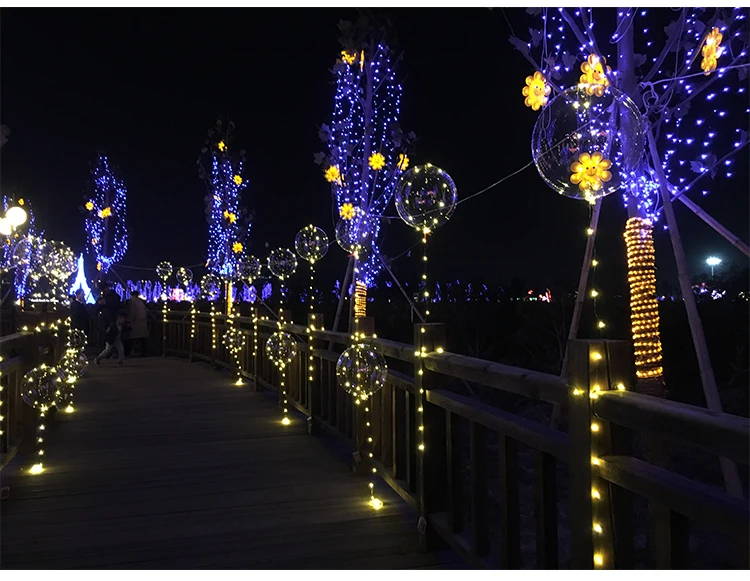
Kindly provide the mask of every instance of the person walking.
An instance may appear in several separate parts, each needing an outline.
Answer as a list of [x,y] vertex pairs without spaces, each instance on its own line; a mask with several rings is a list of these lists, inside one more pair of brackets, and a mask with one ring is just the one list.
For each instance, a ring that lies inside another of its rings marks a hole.
[[122,366],[124,359],[124,349],[122,341],[122,335],[126,322],[124,314],[119,314],[114,322],[107,327],[105,334],[106,345],[103,351],[96,357],[95,361],[96,365],[100,364],[101,359],[110,356],[113,350],[116,350],[118,354],[118,366]]
[[138,342],[140,356],[144,358],[147,354],[147,341],[149,334],[147,319],[148,319],[148,309],[145,303],[140,297],[139,292],[134,290],[131,294],[128,307],[128,316],[131,326],[130,339],[134,345]]

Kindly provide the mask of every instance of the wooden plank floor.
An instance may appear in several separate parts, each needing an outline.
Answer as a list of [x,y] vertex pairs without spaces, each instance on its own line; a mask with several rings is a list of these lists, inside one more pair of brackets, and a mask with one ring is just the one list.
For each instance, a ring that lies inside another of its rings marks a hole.
[[367,504],[367,481],[354,474],[325,440],[307,435],[304,418],[296,417],[291,426],[283,427],[273,397],[233,386],[229,377],[202,364],[155,358],[129,361],[119,370],[111,360],[93,367],[78,387],[76,414],[61,414],[47,436],[44,475],[32,476],[23,472],[24,458],[16,457],[2,473],[3,485],[10,485],[10,498],[0,503],[0,568],[82,569],[86,568],[147,569],[343,569],[460,568],[453,553],[424,554],[418,551],[415,515],[383,484],[378,491],[387,505],[376,513]]

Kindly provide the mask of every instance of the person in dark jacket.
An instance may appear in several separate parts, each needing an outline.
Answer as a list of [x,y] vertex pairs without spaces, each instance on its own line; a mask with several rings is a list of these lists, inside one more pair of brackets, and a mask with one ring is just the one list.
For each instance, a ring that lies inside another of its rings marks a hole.
[[107,328],[116,323],[117,316],[121,306],[119,295],[113,290],[107,282],[103,282],[100,288],[100,295],[97,304],[97,311],[101,314],[100,321],[100,333],[104,336]]
[[71,304],[70,308],[71,316],[71,327],[74,329],[79,329],[88,335],[90,331],[89,326],[89,315],[86,307],[84,293],[83,289],[78,289],[75,294],[71,299]]
[[95,363],[99,365],[101,359],[109,357],[114,349],[118,355],[118,366],[122,366],[124,358],[124,349],[122,341],[122,337],[126,322],[125,315],[119,314],[114,322],[108,326],[105,332],[105,338],[106,344],[105,349],[95,358]]

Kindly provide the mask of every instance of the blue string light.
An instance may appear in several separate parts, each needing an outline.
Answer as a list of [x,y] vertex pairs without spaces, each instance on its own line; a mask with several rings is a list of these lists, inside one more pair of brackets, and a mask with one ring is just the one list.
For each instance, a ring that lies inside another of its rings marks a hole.
[[[399,177],[408,163],[407,150],[413,136],[403,135],[398,125],[402,87],[396,82],[390,47],[381,42],[371,49],[357,53],[342,52],[344,60],[338,61],[334,70],[337,85],[331,127],[322,126],[321,135],[328,145],[328,155],[319,160],[327,168],[336,167],[341,177],[332,181],[333,194],[337,204],[337,213],[344,204],[351,204],[373,218],[358,221],[370,230],[365,238],[371,242],[371,247],[360,249],[357,278],[369,287],[382,266],[378,256],[378,238],[380,231],[380,220],[393,195]],[[383,155],[383,166],[377,170],[369,161],[373,154]]]
[[250,231],[251,220],[245,209],[240,207],[240,194],[248,186],[243,172],[244,166],[244,152],[240,151],[238,156],[231,156],[229,145],[229,134],[232,128],[224,129],[221,124],[217,124],[217,129],[209,132],[208,146],[204,151],[211,154],[210,170],[206,171],[204,165],[199,165],[201,176],[206,183],[208,190],[206,201],[209,230],[206,266],[210,272],[225,279],[238,279],[240,266],[246,255],[246,241]]
[[93,193],[85,202],[86,216],[85,227],[87,238],[87,252],[92,255],[97,264],[97,268],[102,274],[106,274],[112,265],[120,261],[126,253],[128,246],[128,235],[126,223],[126,210],[127,190],[123,181],[116,176],[105,155],[99,155],[97,164],[91,172],[94,179],[93,184]]

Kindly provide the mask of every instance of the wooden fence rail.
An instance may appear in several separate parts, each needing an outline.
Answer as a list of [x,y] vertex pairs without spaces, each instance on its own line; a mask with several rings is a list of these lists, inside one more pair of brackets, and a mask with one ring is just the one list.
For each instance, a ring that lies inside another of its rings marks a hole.
[[[633,393],[632,358],[630,343],[613,341],[573,341],[570,347],[570,375],[567,379],[443,351],[443,325],[416,325],[413,345],[379,338],[368,339],[390,364],[386,384],[371,400],[371,443],[364,438],[361,410],[336,383],[336,360],[353,338],[347,334],[323,330],[323,316],[313,312],[305,325],[286,323],[284,329],[297,337],[300,353],[287,372],[288,404],[306,416],[311,433],[319,429],[340,436],[351,444],[354,470],[373,470],[418,513],[420,533],[427,547],[446,542],[476,567],[556,568],[566,563],[575,568],[635,568],[633,501],[637,495],[658,508],[650,545],[651,564],[662,568],[687,566],[689,536],[680,529],[692,519],[734,536],[740,549],[740,566],[746,566],[750,507],[745,499],[731,498],[721,490],[638,460],[623,431],[659,433],[715,455],[748,464],[750,423],[742,418]],[[217,314],[171,312],[163,350],[233,370],[234,360],[221,344],[227,317]],[[456,379],[567,408],[569,425],[566,433],[455,392]],[[234,317],[232,323],[248,338],[240,356],[243,376],[252,380],[256,389],[279,390],[279,372],[265,355],[265,342],[278,326],[258,311],[251,317]],[[151,337],[158,346],[162,333],[156,324]],[[569,526],[561,525],[566,507]],[[533,531],[533,542],[527,542],[528,529]]]

